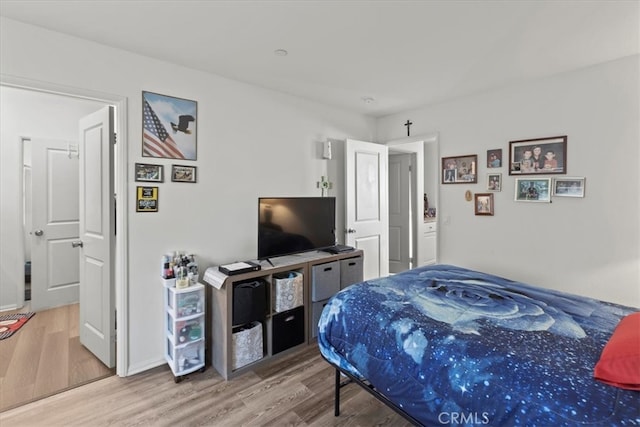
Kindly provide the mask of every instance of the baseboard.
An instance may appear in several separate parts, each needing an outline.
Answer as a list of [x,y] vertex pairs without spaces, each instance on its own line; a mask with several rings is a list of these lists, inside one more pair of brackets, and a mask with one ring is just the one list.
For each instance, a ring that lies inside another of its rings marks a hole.
[[163,358],[159,359],[149,360],[145,362],[133,365],[130,365],[125,375],[126,377],[138,374],[158,367],[168,362]]

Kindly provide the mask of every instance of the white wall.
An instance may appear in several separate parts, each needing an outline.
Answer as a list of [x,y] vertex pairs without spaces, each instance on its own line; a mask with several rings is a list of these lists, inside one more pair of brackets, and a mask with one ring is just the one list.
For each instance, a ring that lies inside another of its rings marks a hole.
[[[440,157],[478,154],[479,171],[478,184],[440,185],[439,224],[439,260],[500,275],[538,285],[640,308],[640,176],[638,170],[640,159],[639,57],[635,56],[552,77],[523,86],[507,88],[380,119],[378,123],[378,141],[397,139],[407,129],[402,125],[408,117],[413,122],[412,133],[419,134],[437,131],[440,137]],[[568,135],[567,176],[586,176],[586,195],[585,199],[553,198],[551,204],[514,202],[514,177],[509,176],[507,167],[490,171],[503,173],[503,191],[495,194],[495,216],[474,216],[473,203],[465,201],[464,191],[486,192],[486,153],[488,149],[503,148],[503,158],[508,158],[509,141],[553,136]]]
[[[257,251],[257,200],[258,196],[321,195],[315,184],[322,175],[327,175],[327,161],[321,159],[318,150],[319,141],[329,138],[343,139],[347,137],[373,140],[374,123],[372,119],[197,71],[161,62],[6,19],[0,18],[0,72],[4,75],[128,97],[128,128],[124,142],[128,143],[129,261],[128,284],[129,307],[125,308],[129,316],[129,374],[163,363],[163,308],[159,277],[159,266],[162,254],[175,250],[185,250],[197,255],[201,268],[230,261],[255,258]],[[173,183],[166,179],[159,187],[159,213],[136,213],[134,196],[136,184],[132,179],[134,162],[151,162],[165,165],[166,174],[172,162],[141,157],[141,94],[145,90],[198,101],[198,161],[185,163],[197,166],[197,184]],[[13,283],[17,267],[4,261],[5,245],[18,218],[2,216],[2,288]],[[5,197],[15,176],[3,168],[1,182],[3,214],[7,203],[17,202]]]

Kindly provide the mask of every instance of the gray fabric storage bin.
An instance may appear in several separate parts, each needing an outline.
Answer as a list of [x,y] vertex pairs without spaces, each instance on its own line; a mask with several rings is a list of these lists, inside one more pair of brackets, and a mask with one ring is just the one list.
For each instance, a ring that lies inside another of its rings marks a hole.
[[316,265],[312,267],[312,301],[315,302],[324,300],[329,298],[340,290],[340,261],[334,261],[332,262]]
[[340,261],[340,290],[350,285],[364,281],[363,280],[363,257],[357,257],[353,258],[344,259]]
[[318,333],[318,325],[322,312],[324,308],[328,303],[328,300],[329,299],[313,303],[312,312],[312,337],[317,337]]

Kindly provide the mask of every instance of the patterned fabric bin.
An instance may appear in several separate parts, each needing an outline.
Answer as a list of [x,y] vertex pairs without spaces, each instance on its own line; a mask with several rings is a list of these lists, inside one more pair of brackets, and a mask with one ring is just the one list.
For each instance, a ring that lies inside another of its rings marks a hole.
[[273,312],[281,312],[289,310],[296,307],[304,305],[303,294],[303,276],[300,272],[291,271],[274,275],[273,282],[272,302]]
[[252,322],[233,329],[232,338],[232,370],[235,370],[263,358],[263,330],[261,322]]

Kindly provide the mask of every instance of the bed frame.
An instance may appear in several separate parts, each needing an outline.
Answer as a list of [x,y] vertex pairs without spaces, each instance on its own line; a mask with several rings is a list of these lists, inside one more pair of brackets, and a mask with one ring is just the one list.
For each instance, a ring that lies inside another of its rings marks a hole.
[[[350,373],[343,370],[339,367],[330,362],[325,358],[328,363],[335,368],[334,410],[334,414],[337,418],[340,414],[340,389],[345,386],[354,383],[358,385],[381,402],[415,426],[422,426],[422,424],[387,398],[381,393],[371,384],[368,381],[357,378]],[[341,379],[341,375],[347,376],[347,379],[343,381]]]

